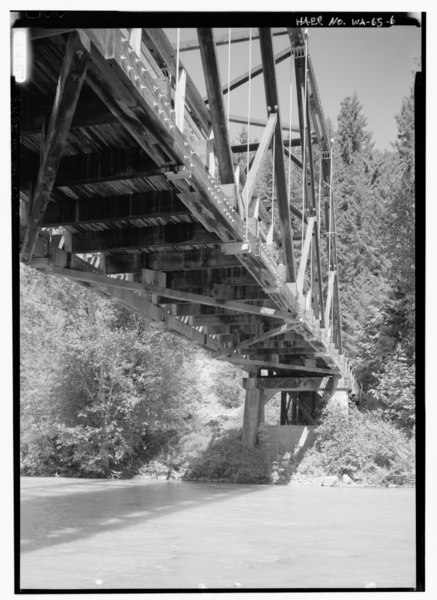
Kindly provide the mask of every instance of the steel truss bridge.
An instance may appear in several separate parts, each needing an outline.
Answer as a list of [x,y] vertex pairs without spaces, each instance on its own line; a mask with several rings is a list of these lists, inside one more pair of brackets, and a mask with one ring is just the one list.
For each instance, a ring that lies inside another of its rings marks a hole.
[[[162,328],[179,333],[212,352],[217,357],[247,370],[243,438],[248,445],[254,445],[266,401],[280,389],[284,405],[287,396],[311,425],[313,408],[340,390],[361,393],[352,369],[343,352],[336,249],[331,147],[305,32],[297,28],[239,30],[223,36],[209,28],[197,29],[197,39],[172,44],[162,29],[89,29],[59,30],[29,29],[32,47],[32,69],[30,81],[16,87],[20,103],[19,132],[20,261],[48,274],[65,277],[117,301]],[[260,45],[261,62],[231,81],[220,70],[216,46],[248,42]],[[226,94],[244,93],[240,86],[262,76],[265,92],[265,120],[226,114]],[[280,109],[275,65],[287,59],[293,65],[298,109],[296,135],[290,137],[291,124],[285,124]],[[256,197],[257,178],[268,152],[272,157],[274,187],[270,205]],[[261,131],[258,143],[230,145],[229,122],[251,123]],[[183,64],[184,52],[199,52],[208,97],[203,98]],[[301,174],[303,202],[298,205],[290,200],[287,157]],[[276,35],[287,36],[288,47],[275,55],[273,43]],[[247,152],[249,163],[236,160]]]

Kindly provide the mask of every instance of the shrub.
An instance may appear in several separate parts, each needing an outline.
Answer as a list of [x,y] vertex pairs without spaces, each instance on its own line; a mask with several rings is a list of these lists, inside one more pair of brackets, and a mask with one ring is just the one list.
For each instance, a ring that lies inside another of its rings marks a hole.
[[211,386],[211,390],[216,396],[220,403],[227,408],[235,408],[241,406],[244,400],[244,391],[241,384],[241,371],[232,365],[218,362],[214,366],[213,381]]
[[314,447],[308,451],[299,468],[300,473],[315,476],[323,474],[341,476],[346,473],[353,479],[376,485],[410,485],[414,484],[414,439],[409,440],[405,433],[383,419],[381,411],[363,413],[351,405],[347,414],[339,407],[334,405],[326,407],[322,414],[323,421],[316,431],[317,437]]
[[139,318],[69,282],[51,279],[24,267],[20,270],[21,280],[20,377],[20,420],[21,468],[25,475],[72,474],[88,477],[110,477],[131,473],[138,461],[152,458],[177,433],[181,434],[192,429],[192,416],[200,398],[201,385],[196,374],[197,355],[188,341],[146,327]]
[[191,462],[186,478],[193,479],[222,480],[237,483],[269,483],[271,466],[267,456],[260,448],[247,448],[242,443],[239,430],[231,430],[220,438],[212,441],[202,455]]

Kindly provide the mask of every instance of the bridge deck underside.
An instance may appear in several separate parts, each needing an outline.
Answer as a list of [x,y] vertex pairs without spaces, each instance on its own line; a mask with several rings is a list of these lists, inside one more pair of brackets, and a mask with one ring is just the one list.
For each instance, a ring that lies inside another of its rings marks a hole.
[[[221,158],[211,141],[212,114],[187,75],[185,98],[181,110],[168,77],[175,69],[175,58],[160,30],[144,30],[141,45],[135,45],[127,30],[85,30],[32,40],[32,77],[20,90],[19,173],[22,249],[28,243],[31,217],[39,218],[38,231],[30,257],[22,261],[54,275],[68,277],[118,301],[161,327],[180,333],[214,352],[218,358],[237,364],[249,372],[277,377],[305,377],[321,383],[326,376],[339,376],[353,389],[355,382],[349,365],[306,302],[303,291],[309,285],[306,279],[300,293],[282,265],[281,229],[275,226],[273,244],[268,244],[269,212],[264,205],[248,222],[243,215],[240,180],[224,184],[218,173]],[[75,52],[83,52],[87,59],[83,83],[73,104],[73,114],[58,164],[51,141],[56,112],[62,104],[56,94],[63,90],[61,78],[74,76],[77,65],[68,73],[65,56],[73,35]],[[48,200],[37,213],[36,205],[48,189]],[[183,132],[175,123],[182,109],[184,123]]]

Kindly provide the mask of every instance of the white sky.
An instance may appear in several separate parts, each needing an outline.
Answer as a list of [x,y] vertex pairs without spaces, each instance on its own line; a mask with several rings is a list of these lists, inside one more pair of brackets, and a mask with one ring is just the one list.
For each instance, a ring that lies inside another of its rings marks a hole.
[[[396,124],[394,116],[400,110],[403,97],[408,95],[413,79],[414,60],[421,58],[421,31],[419,27],[395,26],[390,28],[370,29],[314,29],[309,29],[309,50],[312,60],[325,116],[336,123],[341,101],[356,90],[377,148],[390,148],[390,143],[396,139]],[[289,108],[290,71],[291,58],[277,65],[277,79],[280,98],[281,117],[283,122],[288,122]],[[231,59],[230,80],[249,70],[249,42],[231,44]],[[201,93],[206,94],[199,50],[180,53],[181,60],[191,75]],[[261,75],[252,81],[251,98],[251,117],[262,118],[267,116],[263,80]],[[248,115],[248,83],[231,92],[230,114]],[[223,85],[228,81],[228,45],[217,47]],[[275,54],[289,45],[288,36],[274,36]],[[260,63],[259,40],[252,40],[252,67]],[[180,35],[181,40],[196,39],[196,29],[181,28]],[[167,29],[166,34],[176,44],[177,29]],[[242,125],[231,125],[231,139],[235,139]],[[295,100],[292,106],[292,122],[297,123]],[[214,29],[216,35],[227,34],[227,29]],[[254,137],[261,132],[255,127],[250,137]]]

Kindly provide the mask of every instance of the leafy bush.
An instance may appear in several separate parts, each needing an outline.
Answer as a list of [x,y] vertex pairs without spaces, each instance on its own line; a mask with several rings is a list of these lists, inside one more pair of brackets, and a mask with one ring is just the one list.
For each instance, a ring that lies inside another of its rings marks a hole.
[[381,410],[363,413],[351,405],[347,414],[339,406],[329,405],[322,413],[322,424],[316,429],[317,437],[314,447],[308,451],[299,468],[300,473],[316,477],[324,474],[341,476],[345,473],[355,480],[377,485],[387,485],[391,483],[399,485],[414,485],[414,439],[409,440],[405,434],[391,423],[384,420]]
[[235,408],[241,406],[244,400],[244,392],[241,381],[242,377],[241,370],[230,364],[217,362],[217,363],[213,371],[213,379],[211,387],[211,391],[216,395],[220,403],[227,408]]
[[390,420],[410,434],[414,431],[415,423],[415,411],[416,407],[415,398],[415,367],[411,360],[408,359],[404,348],[399,344],[393,356],[385,363],[383,371],[377,386],[371,393],[384,407],[383,411],[386,418]]
[[269,483],[271,466],[267,456],[260,448],[246,448],[242,443],[239,430],[231,430],[220,438],[212,441],[201,456],[193,460],[188,471],[186,478],[191,479],[201,479],[227,481],[237,483]]
[[[68,282],[50,279],[23,267],[21,271],[22,294],[20,339],[21,395],[21,465],[23,474],[75,474],[80,476],[107,477],[130,473],[140,458],[151,458],[176,430],[180,435],[193,427],[190,420],[200,397],[200,386],[193,363],[197,356],[188,341],[145,327],[141,320],[112,304]],[[185,358],[189,353],[190,363]]]

